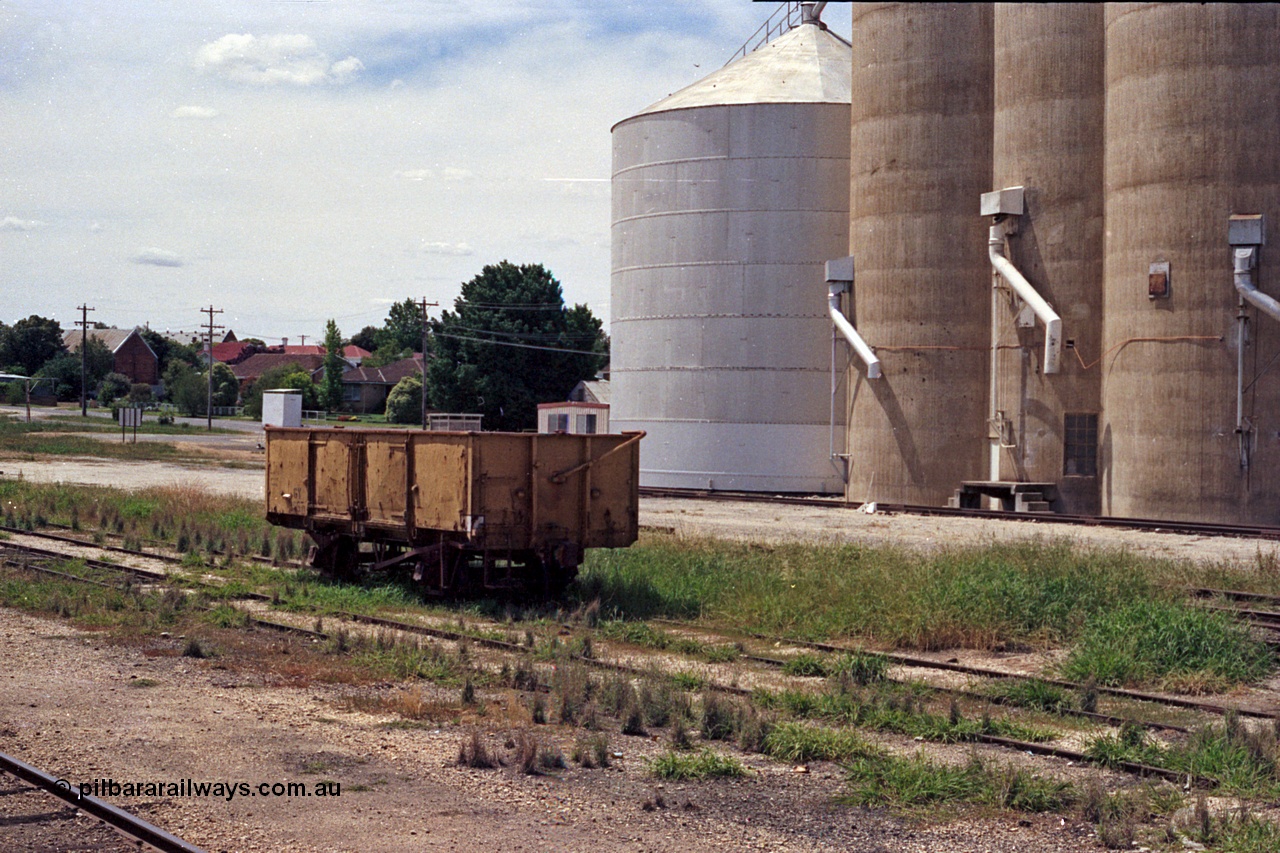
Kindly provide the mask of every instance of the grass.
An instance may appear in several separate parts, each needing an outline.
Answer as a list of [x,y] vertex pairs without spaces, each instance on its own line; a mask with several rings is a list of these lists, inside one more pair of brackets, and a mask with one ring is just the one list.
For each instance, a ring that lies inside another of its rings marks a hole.
[[1259,680],[1272,670],[1272,653],[1265,643],[1250,636],[1248,628],[1224,613],[1201,609],[1187,603],[1142,599],[1095,615],[1088,623],[1079,643],[1061,668],[1067,678],[1113,686],[1158,686],[1185,692],[1221,692],[1239,684]]
[[741,762],[729,756],[721,755],[708,748],[693,754],[669,750],[648,761],[649,771],[658,778],[670,781],[701,780],[712,778],[738,778],[746,776],[749,772]]
[[1030,813],[1062,811],[1071,806],[1077,796],[1071,784],[1035,775],[1026,770],[992,766],[975,757],[966,764],[957,766],[935,762],[918,753],[908,759],[879,753],[857,757],[848,764],[846,780],[850,791],[841,798],[843,802],[866,806],[892,806],[910,810],[946,804],[984,805]]
[[1091,759],[1105,766],[1114,766],[1121,761],[1131,761],[1164,768],[1194,777],[1215,780],[1224,792],[1245,795],[1260,795],[1270,798],[1280,797],[1280,749],[1275,726],[1247,725],[1234,715],[1229,715],[1222,723],[1201,728],[1183,741],[1167,745],[1150,740],[1142,729],[1136,726],[1124,726],[1119,734],[1102,735],[1090,741],[1085,750]]
[[[0,446],[6,456],[31,460],[38,456],[90,456],[139,461],[173,461],[201,457],[166,443],[150,442],[140,443],[112,441],[110,433],[118,433],[119,428],[108,425],[35,421],[30,424],[0,417]],[[84,433],[102,433],[102,439]]]
[[846,761],[876,752],[853,730],[817,727],[794,722],[786,722],[777,725],[765,737],[762,750],[764,754],[779,760],[793,763],[819,760],[828,761]]
[[584,599],[600,598],[603,610],[632,618],[702,618],[752,631],[806,639],[853,637],[896,648],[937,649],[954,647],[989,648],[1009,642],[1049,645],[1076,637],[1092,613],[1153,594],[1159,580],[1183,569],[1148,560],[1135,572],[1138,559],[1121,552],[1077,549],[1061,543],[1014,543],[925,554],[900,549],[854,545],[752,545],[647,536],[629,550],[591,551],[579,581]]

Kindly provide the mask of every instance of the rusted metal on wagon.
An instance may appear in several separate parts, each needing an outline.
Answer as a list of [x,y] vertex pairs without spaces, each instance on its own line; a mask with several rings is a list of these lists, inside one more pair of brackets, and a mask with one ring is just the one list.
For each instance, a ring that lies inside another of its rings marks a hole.
[[639,443],[644,434],[586,435],[480,432],[433,432],[315,428],[268,428],[266,446],[266,511],[270,523],[307,531],[315,542],[311,563],[338,576],[352,575],[361,568],[384,569],[403,563],[429,588],[446,592],[512,588],[557,590],[573,578],[586,548],[627,547],[638,535]]

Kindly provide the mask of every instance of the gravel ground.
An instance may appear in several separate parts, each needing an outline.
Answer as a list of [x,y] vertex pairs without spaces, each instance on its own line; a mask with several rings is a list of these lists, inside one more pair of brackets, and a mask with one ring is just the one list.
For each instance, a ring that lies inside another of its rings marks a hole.
[[[882,812],[834,804],[841,787],[839,767],[815,762],[806,774],[756,756],[742,757],[752,772],[748,779],[658,784],[645,768],[645,759],[663,748],[649,738],[614,735],[610,744],[623,754],[608,770],[571,769],[533,778],[507,769],[461,769],[454,763],[463,734],[459,729],[390,729],[385,718],[345,710],[341,687],[277,688],[209,661],[176,656],[177,638],[153,638],[140,648],[117,648],[63,623],[0,610],[0,749],[72,782],[100,779],[168,782],[186,779],[251,783],[335,781],[343,787],[339,798],[121,796],[107,799],[210,851],[238,851],[569,850],[621,851],[746,850],[797,851],[1068,851],[1097,849],[1089,827],[1069,818],[1003,816],[930,825],[905,822]],[[9,798],[0,796],[0,836],[5,850],[49,848],[10,846],[6,826],[22,819]],[[572,735],[539,726],[542,737],[558,738],[567,754]],[[502,730],[495,726],[490,747],[501,753]]]

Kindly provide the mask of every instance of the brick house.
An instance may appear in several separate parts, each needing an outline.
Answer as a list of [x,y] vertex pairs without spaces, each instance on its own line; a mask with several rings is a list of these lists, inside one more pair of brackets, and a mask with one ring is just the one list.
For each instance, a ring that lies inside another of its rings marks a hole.
[[394,386],[406,376],[422,376],[422,355],[416,355],[378,368],[353,368],[343,373],[343,403],[351,412],[362,414],[379,414],[385,411],[387,397]]
[[[109,328],[105,329],[88,329],[87,336],[103,343],[113,355],[113,371],[128,377],[131,382],[156,386],[160,383],[158,358],[136,328],[130,329]],[[78,329],[64,333],[63,343],[69,351],[74,351],[82,342],[83,331]]]

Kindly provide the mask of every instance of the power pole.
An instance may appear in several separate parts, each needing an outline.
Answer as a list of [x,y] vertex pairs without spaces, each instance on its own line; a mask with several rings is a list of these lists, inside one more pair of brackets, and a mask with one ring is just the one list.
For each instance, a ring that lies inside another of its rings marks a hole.
[[425,296],[418,303],[422,311],[422,361],[421,416],[423,430],[427,430],[427,403],[426,380],[426,362],[428,343],[428,307],[438,307],[438,303],[428,303]]
[[81,397],[82,417],[87,417],[87,332],[88,326],[87,313],[96,310],[86,305],[76,306],[82,313],[82,319],[74,324],[82,328],[82,343],[81,350],[82,354],[81,373]]
[[215,309],[212,304],[206,309],[200,309],[201,313],[206,313],[209,319],[205,324],[207,332],[208,363],[207,368],[207,428],[211,433],[212,425],[212,367],[214,362],[213,353],[213,334],[215,330],[223,330],[225,326],[214,324],[214,315],[223,313],[222,309]]
[[305,347],[305,341],[306,335],[300,335],[301,345]]

